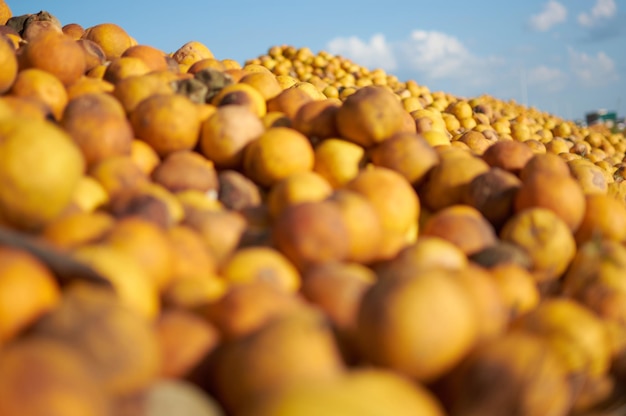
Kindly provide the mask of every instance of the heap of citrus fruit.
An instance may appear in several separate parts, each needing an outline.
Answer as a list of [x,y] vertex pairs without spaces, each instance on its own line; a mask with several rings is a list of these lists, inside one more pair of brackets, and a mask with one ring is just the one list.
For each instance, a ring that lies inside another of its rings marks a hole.
[[583,127],[538,110],[488,96],[469,98],[453,96],[322,51],[280,45],[247,62],[216,58],[206,45],[193,40],[172,52],[137,43],[122,27],[108,22],[85,28],[75,23],[63,25],[47,11],[16,17],[0,2],[0,267],[0,416],[224,415],[247,416],[368,415],[622,415],[626,371],[626,138],[599,127]]

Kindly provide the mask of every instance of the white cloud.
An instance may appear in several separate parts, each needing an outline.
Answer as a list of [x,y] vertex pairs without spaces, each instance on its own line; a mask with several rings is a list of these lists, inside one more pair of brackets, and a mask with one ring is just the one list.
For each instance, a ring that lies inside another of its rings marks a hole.
[[406,58],[410,67],[424,73],[431,79],[454,77],[465,71],[464,67],[471,61],[475,59],[460,41],[456,38],[441,32],[417,30],[412,32],[409,39],[403,46]]
[[339,37],[332,40],[328,43],[327,48],[331,54],[340,55],[352,60],[363,66],[373,69],[380,68],[389,71],[397,69],[397,64],[392,46],[388,44],[383,34],[374,34],[367,43],[355,36],[344,38]]
[[607,85],[612,82],[617,81],[619,78],[614,61],[602,51],[593,56],[587,54],[583,52],[579,52],[570,47],[568,48],[569,56],[570,68],[572,72],[583,85],[589,87],[597,87]]
[[533,86],[538,86],[552,92],[561,90],[565,87],[567,80],[567,75],[561,70],[557,68],[541,65],[527,70],[526,79],[527,84]]
[[579,14],[578,18],[578,22],[583,26],[588,27],[592,27],[598,25],[601,21],[609,19],[616,15],[617,11],[617,6],[614,0],[596,0],[595,4],[589,13],[585,12]]
[[556,25],[565,21],[567,17],[567,8],[556,0],[550,0],[545,4],[541,13],[531,16],[529,20],[530,27],[537,31],[546,31]]

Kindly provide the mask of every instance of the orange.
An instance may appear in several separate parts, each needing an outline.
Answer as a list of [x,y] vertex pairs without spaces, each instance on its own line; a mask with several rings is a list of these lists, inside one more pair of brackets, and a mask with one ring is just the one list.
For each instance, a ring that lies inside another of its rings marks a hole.
[[0,343],[4,343],[12,339],[31,325],[43,315],[49,312],[59,304],[61,295],[59,286],[50,270],[37,258],[25,251],[6,246],[0,246]]
[[168,67],[166,59],[166,54],[162,51],[152,46],[140,44],[142,45],[133,45],[124,51],[121,56],[124,57],[136,57],[141,59],[148,67],[152,71],[168,70]]
[[184,72],[194,63],[203,59],[214,58],[213,53],[203,44],[197,41],[190,41],[183,45],[172,54],[172,56],[177,63],[183,67]]
[[268,187],[281,180],[293,174],[312,170],[314,163],[314,151],[312,145],[306,137],[297,131],[286,127],[274,127],[267,130],[245,148],[243,163],[244,172],[253,180],[260,185]]
[[38,68],[46,71],[54,75],[66,86],[72,84],[82,76],[85,72],[86,68],[83,50],[79,44],[73,39],[65,34],[54,32],[48,32],[35,38],[27,44],[22,52],[23,63],[25,68]]
[[272,225],[272,238],[276,248],[280,251],[302,271],[311,265],[332,261],[338,261],[346,259],[349,253],[348,230],[338,207],[330,201],[317,201],[313,202],[303,202],[299,204],[289,206],[282,211]]
[[222,339],[216,327],[206,320],[187,310],[173,308],[164,311],[156,322],[155,331],[162,357],[162,366],[160,373],[161,377],[172,379],[182,379],[193,371],[194,367],[200,364],[202,359],[212,351]]
[[579,245],[589,240],[596,239],[609,239],[619,241],[626,241],[626,206],[615,197],[605,194],[586,194],[585,212],[581,224],[575,233],[575,239]]
[[137,217],[127,217],[118,220],[109,230],[100,241],[131,256],[149,276],[153,283],[159,290],[163,290],[173,279],[173,257],[171,243],[166,231],[153,222]]
[[420,235],[438,237],[449,241],[456,245],[465,254],[469,256],[495,244],[497,240],[496,234],[490,223],[484,218],[480,212],[471,206],[463,205],[453,205],[438,211],[428,218],[421,230]]
[[404,123],[404,109],[399,99],[385,87],[379,86],[366,86],[358,90],[344,101],[337,114],[337,127],[341,136],[365,147],[384,141],[403,129]]
[[72,252],[72,257],[78,261],[83,262],[98,272],[110,282],[121,302],[133,312],[144,319],[151,321],[158,315],[160,308],[160,302],[156,285],[147,271],[142,268],[138,260],[134,259],[130,254],[112,246],[100,243],[94,243],[80,246]]
[[106,59],[110,61],[121,56],[125,50],[133,45],[133,41],[129,34],[121,27],[113,23],[101,23],[86,29],[83,35],[83,39],[91,40],[99,45],[105,53]]
[[[325,322],[325,316],[315,308],[301,307],[288,314],[282,314],[247,336],[226,344],[214,356],[214,369],[210,374],[218,399],[229,413],[239,413],[243,407],[274,392],[292,385],[317,380],[331,380],[340,376],[345,369],[331,329]],[[275,365],[275,357],[281,357],[282,365]]]
[[311,139],[317,141],[332,137],[337,137],[338,133],[336,125],[336,115],[341,104],[340,100],[334,100],[326,99],[324,100],[313,100],[302,105],[297,112],[293,121],[293,128],[299,131]]
[[114,90],[114,86],[109,82],[99,78],[94,78],[83,76],[67,88],[68,99],[70,100],[77,97],[81,95],[92,93],[109,93]]
[[510,318],[514,319],[532,310],[539,304],[540,298],[540,293],[531,273],[521,266],[511,263],[501,263],[489,269],[491,276],[499,291],[504,302],[508,309]]
[[264,72],[254,72],[244,75],[238,82],[249,84],[258,90],[266,101],[278,95],[283,90],[273,74]]
[[267,195],[267,203],[269,212],[274,218],[278,216],[282,210],[291,205],[307,201],[320,201],[325,199],[331,194],[333,190],[329,183],[320,175],[312,171],[295,173],[275,183],[270,189]]
[[60,120],[68,100],[68,96],[65,88],[62,82],[55,76],[43,70],[35,68],[20,70],[9,92],[12,96],[32,98],[37,100],[47,106],[54,116],[55,119]]
[[[3,94],[10,89],[17,76],[18,70],[18,64],[15,50],[9,40],[4,36],[0,36],[0,67],[4,68],[0,76],[0,94]],[[0,20],[2,20],[1,13],[0,11]]]
[[84,28],[79,24],[75,23],[68,23],[70,24],[65,24],[62,28],[62,32],[70,37],[75,40],[79,40],[82,36],[84,32]]
[[245,146],[255,140],[264,132],[264,126],[256,113],[244,106],[230,105],[220,107],[202,123],[199,142],[200,151],[219,168],[241,168]]
[[524,143],[516,141],[499,141],[491,146],[483,153],[482,158],[491,166],[503,169],[515,174],[518,174],[526,164],[534,155],[531,149]]
[[0,358],[0,413],[4,416],[55,414],[70,416],[105,416],[110,414],[107,402],[109,398],[101,388],[92,372],[90,362],[77,354],[76,350],[63,342],[40,336],[22,339],[4,348]]
[[367,264],[376,260],[383,240],[383,230],[380,218],[378,213],[371,202],[364,196],[355,191],[344,189],[336,189],[327,200],[337,205],[348,231],[349,251],[347,256],[347,260]]
[[229,84],[221,89],[211,100],[211,104],[212,104],[218,107],[230,105],[239,105],[248,107],[251,110],[259,117],[263,117],[267,113],[266,100],[262,93],[254,87],[246,83]]
[[134,161],[130,155],[109,156],[89,168],[89,175],[97,181],[107,193],[110,198],[127,190],[136,188],[140,184],[147,182],[149,177]]
[[204,197],[211,192],[217,194],[218,183],[217,172],[212,162],[193,150],[180,150],[167,155],[161,163],[157,165],[151,173],[151,177],[153,181],[163,186],[172,192],[180,192],[190,190],[197,190],[202,192]]
[[0,25],[5,25],[8,20],[12,17],[12,12],[8,4],[3,0],[1,1],[0,2]]
[[536,281],[541,282],[552,281],[559,278],[566,270],[576,254],[576,244],[573,236],[567,224],[551,210],[538,207],[532,207],[514,214],[504,225],[500,232],[500,239],[514,244],[520,247],[530,256],[532,263],[532,271]]
[[313,170],[322,176],[335,188],[339,188],[357,176],[365,157],[365,152],[362,147],[346,140],[335,138],[329,138],[317,144],[314,149],[315,159]]
[[45,228],[41,231],[40,235],[43,240],[62,250],[69,250],[84,244],[92,243],[100,239],[115,225],[115,220],[110,214],[100,211],[91,212],[79,211],[78,212],[67,214],[47,224]]
[[0,216],[11,225],[30,230],[36,229],[60,215],[69,205],[85,169],[85,163],[80,151],[68,134],[51,122],[32,119],[14,118],[8,119],[4,118],[0,124],[0,181],[3,185],[0,189]]
[[469,296],[455,280],[454,274],[443,269],[427,269],[410,276],[381,276],[363,296],[358,316],[357,332],[358,348],[364,359],[371,364],[391,369],[418,381],[427,382],[434,381],[460,363],[474,345],[478,334],[478,321],[472,302]]
[[412,415],[433,416],[443,416],[445,413],[443,405],[430,389],[390,370],[379,368],[356,368],[348,371],[336,380],[328,382],[312,382],[292,386],[263,398],[259,403],[253,403],[242,414],[246,416],[294,415],[305,416],[315,416],[321,414],[329,416],[362,415],[381,416],[385,415],[408,416]]
[[151,173],[161,161],[155,150],[148,144],[144,141],[137,139],[132,139],[130,154],[132,160],[140,169],[145,175],[150,175]]
[[266,102],[267,112],[275,111],[282,112],[291,120],[295,119],[297,113],[302,105],[313,100],[310,95],[301,89],[291,88],[287,88]]
[[161,157],[178,150],[192,149],[198,142],[201,124],[198,112],[198,108],[194,103],[184,96],[176,94],[155,94],[140,102],[131,114],[130,118],[136,137],[148,143]]
[[88,166],[92,166],[108,157],[118,155],[130,155],[131,145],[134,137],[132,128],[126,117],[124,109],[116,99],[107,93],[93,93],[79,96],[69,101],[60,123],[63,128],[69,133],[80,148]]
[[[120,397],[140,392],[155,380],[159,373],[161,362],[161,356],[151,322],[145,320],[143,316],[128,308],[115,292],[101,287],[82,283],[78,283],[65,288],[63,300],[57,308],[38,322],[34,331],[38,336],[44,336],[64,343],[72,347],[77,355],[85,358],[90,370],[95,376],[100,388],[110,397]],[[102,334],[106,334],[106,346],[102,345]]]
[[128,114],[132,113],[139,103],[150,96],[156,94],[166,94],[175,92],[169,83],[162,77],[157,74],[145,74],[126,77],[116,82],[114,86],[113,94],[120,102]]
[[143,75],[150,72],[150,68],[147,63],[138,57],[130,56],[124,56],[116,58],[109,62],[103,74],[102,78],[110,83],[115,84],[123,79],[133,76]]
[[368,154],[373,164],[395,170],[404,176],[411,184],[418,185],[423,182],[430,169],[439,163],[439,156],[422,135],[415,133],[399,133],[386,140],[368,149]]
[[219,268],[219,275],[224,278],[229,285],[237,285],[246,284],[252,281],[263,281],[273,285],[280,289],[288,292],[295,293],[300,287],[300,274],[294,265],[282,254],[278,251],[270,247],[244,247],[234,252]]
[[376,166],[372,166],[359,172],[359,174],[345,185],[345,188],[363,195],[372,205],[377,213],[383,229],[382,239],[378,255],[379,260],[393,257],[402,247],[411,242],[417,237],[418,220],[420,213],[420,201],[418,195],[407,180],[400,174],[390,169]]

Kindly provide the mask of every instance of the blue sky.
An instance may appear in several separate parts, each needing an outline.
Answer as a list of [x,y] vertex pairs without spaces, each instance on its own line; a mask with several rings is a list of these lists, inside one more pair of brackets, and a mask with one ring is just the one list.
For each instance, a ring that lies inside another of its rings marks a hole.
[[348,2],[319,0],[314,2],[236,1],[179,0],[169,3],[140,0],[113,0],[90,2],[71,0],[55,1],[7,0],[15,16],[46,10],[58,17],[62,24],[78,23],[85,27],[105,22],[117,23],[139,42],[171,52],[192,39],[208,45],[218,59],[231,58],[241,62],[265,53],[272,45],[289,44],[297,47],[308,46],[314,53],[323,50],[344,56],[370,68],[381,68],[403,80],[412,79],[434,91],[439,90],[466,97],[488,94],[504,100],[512,99],[570,119],[583,118],[586,112],[602,108],[615,111],[622,116],[626,113],[626,0],[549,0],[505,1],[487,0],[471,2],[459,0],[425,1],[372,1]]

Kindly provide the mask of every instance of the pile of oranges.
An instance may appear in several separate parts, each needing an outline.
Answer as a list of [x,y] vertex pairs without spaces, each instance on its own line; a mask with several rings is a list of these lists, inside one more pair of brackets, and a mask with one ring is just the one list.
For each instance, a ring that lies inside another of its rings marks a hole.
[[600,127],[582,127],[539,110],[488,96],[466,98],[440,92],[328,53],[283,45],[247,62],[216,58],[205,44],[192,40],[171,53],[138,43],[122,27],[108,22],[85,28],[75,23],[62,25],[50,12],[16,16],[0,1],[0,342],[0,416],[152,416],[176,414],[193,416],[422,415],[622,415],[626,373],[626,138]]

